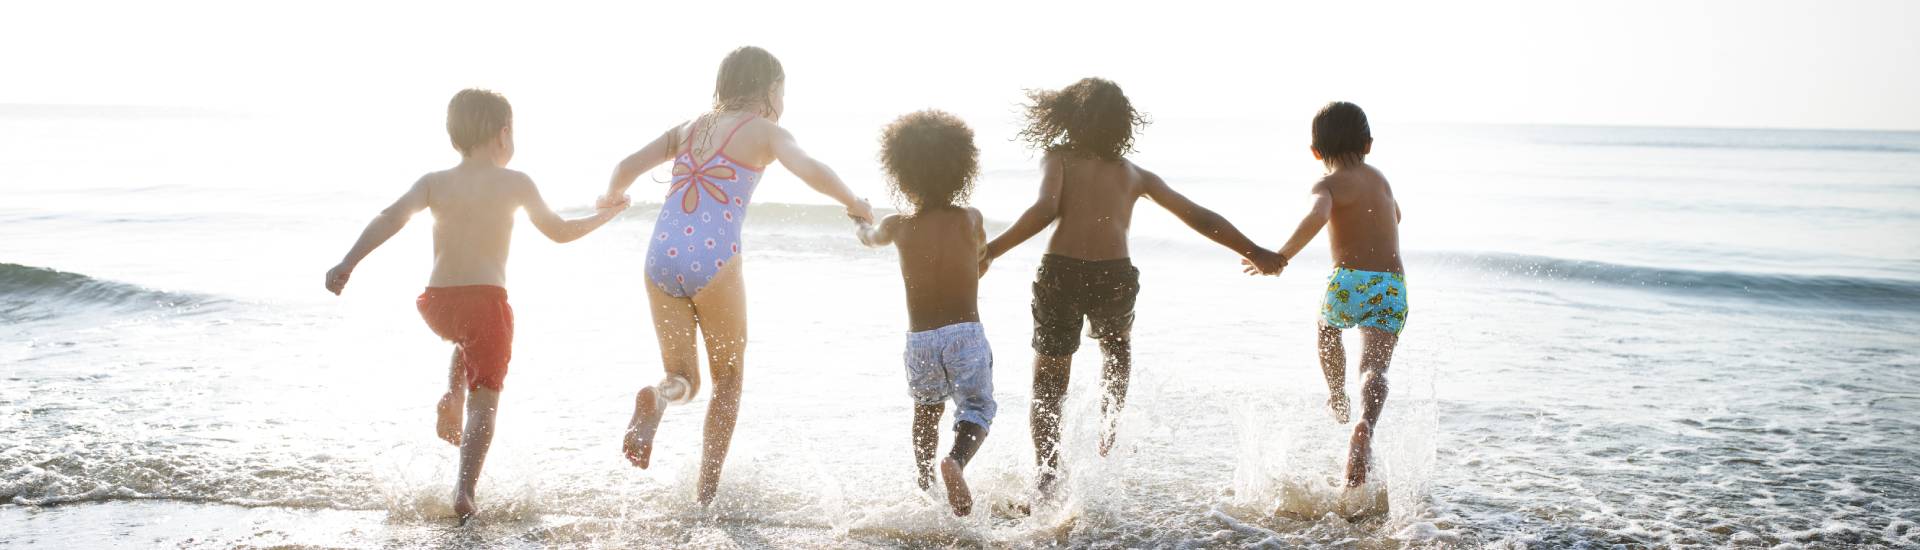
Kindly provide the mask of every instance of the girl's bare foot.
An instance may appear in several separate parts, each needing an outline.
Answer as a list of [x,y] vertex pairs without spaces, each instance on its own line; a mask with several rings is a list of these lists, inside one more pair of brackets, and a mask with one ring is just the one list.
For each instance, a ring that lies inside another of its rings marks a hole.
[[1342,424],[1347,424],[1350,420],[1350,403],[1348,397],[1343,390],[1331,394],[1327,402],[1330,413],[1337,423]]
[[954,459],[950,457],[942,460],[940,464],[940,472],[945,485],[949,502],[957,516],[966,516],[970,514],[973,502],[970,490],[963,476],[962,466]]
[[472,495],[461,491],[456,494],[454,501],[454,510],[456,514],[458,525],[464,526],[473,516],[475,512],[475,507]]
[[436,431],[439,438],[455,446],[460,446],[465,408],[465,397],[463,393],[450,390],[440,400],[437,407],[437,422]]
[[635,411],[625,435],[623,448],[626,458],[635,466],[644,469],[649,466],[652,441],[662,416],[663,409],[658,390],[650,386],[639,391],[636,397]]

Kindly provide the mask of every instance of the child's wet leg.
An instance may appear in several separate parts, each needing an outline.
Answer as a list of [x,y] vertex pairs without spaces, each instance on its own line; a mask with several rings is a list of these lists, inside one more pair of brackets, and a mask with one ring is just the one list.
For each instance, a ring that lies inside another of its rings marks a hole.
[[1131,361],[1130,337],[1126,335],[1106,337],[1100,341],[1104,362],[1102,385],[1104,389],[1101,405],[1102,417],[1102,432],[1098,451],[1102,457],[1106,456],[1114,444],[1120,414],[1124,406],[1130,383]]
[[687,402],[698,392],[701,378],[698,371],[697,324],[692,300],[673,297],[653,284],[647,284],[655,329],[665,375],[658,384],[643,388],[636,394],[634,411],[623,439],[623,453],[632,464],[643,469],[649,467],[653,440],[666,407],[670,404]]
[[976,453],[988,432],[986,427],[967,421],[960,421],[955,424],[955,441],[949,454],[941,463],[941,476],[945,486],[950,504],[957,516],[965,516],[970,514],[973,503],[969,487],[964,477],[964,468]]
[[1071,356],[1052,356],[1036,355],[1034,370],[1033,390],[1034,396],[1030,407],[1031,431],[1039,473],[1037,485],[1043,496],[1050,495],[1057,475],[1058,461],[1057,448],[1060,436],[1061,411],[1071,370]]
[[460,523],[464,523],[473,516],[475,509],[474,500],[477,482],[486,458],[493,435],[499,397],[498,391],[483,387],[472,388],[467,400],[467,419],[460,449],[460,460],[459,475],[454,503],[454,508]]
[[915,462],[918,472],[918,485],[923,490],[931,489],[935,479],[934,456],[937,451],[939,422],[944,412],[944,402],[931,405],[915,405],[912,429],[912,440],[915,456]]
[[747,308],[741,270],[744,263],[737,255],[694,299],[698,322],[708,355],[712,389],[703,435],[703,451],[697,491],[698,502],[703,506],[709,505],[715,496],[738,417],[744,377],[744,358],[747,342]]
[[1349,460],[1346,472],[1347,487],[1358,487],[1365,484],[1371,460],[1371,443],[1388,391],[1387,372],[1393,351],[1397,343],[1397,336],[1392,333],[1368,327],[1362,327],[1362,334],[1365,341],[1361,364],[1362,386],[1362,415],[1360,421],[1355,427],[1350,443]]
[[437,405],[436,433],[439,438],[457,447],[461,444],[462,416],[465,412],[466,389],[467,385],[461,348],[456,346],[450,359],[448,389]]
[[1345,391],[1345,381],[1346,359],[1340,329],[1322,324],[1318,328],[1318,345],[1320,361],[1329,392],[1327,403],[1330,413],[1338,423],[1344,424],[1350,421],[1350,405],[1348,396]]

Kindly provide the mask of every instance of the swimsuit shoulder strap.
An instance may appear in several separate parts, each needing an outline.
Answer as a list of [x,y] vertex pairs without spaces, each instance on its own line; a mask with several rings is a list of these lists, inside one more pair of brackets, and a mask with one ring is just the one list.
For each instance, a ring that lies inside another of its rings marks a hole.
[[741,122],[735,126],[723,140],[720,145],[715,151],[715,154],[723,154],[726,148],[736,133],[746,125],[758,117],[754,115],[749,114],[744,116]]

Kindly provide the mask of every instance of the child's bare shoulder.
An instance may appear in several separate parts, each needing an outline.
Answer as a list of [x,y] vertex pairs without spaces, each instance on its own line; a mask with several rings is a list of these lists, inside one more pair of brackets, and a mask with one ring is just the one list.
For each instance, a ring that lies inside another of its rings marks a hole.
[[1324,192],[1334,196],[1337,202],[1341,202],[1359,197],[1380,194],[1390,194],[1385,177],[1380,171],[1370,165],[1360,164],[1337,170],[1321,178],[1314,186],[1314,192],[1319,193]]

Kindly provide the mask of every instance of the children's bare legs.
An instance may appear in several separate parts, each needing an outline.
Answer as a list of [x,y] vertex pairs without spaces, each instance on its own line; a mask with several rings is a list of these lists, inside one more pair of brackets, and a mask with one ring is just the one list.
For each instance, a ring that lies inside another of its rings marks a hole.
[[457,345],[452,353],[447,391],[440,400],[437,406],[436,436],[458,447],[461,443],[462,415],[465,406],[466,392],[465,372],[462,364],[462,351]]
[[1035,355],[1033,397],[1030,408],[1032,438],[1036,455],[1036,463],[1039,468],[1038,487],[1043,495],[1051,493],[1053,484],[1056,478],[1058,457],[1057,448],[1060,436],[1061,411],[1070,375],[1072,357]]
[[454,501],[454,509],[461,525],[474,515],[474,502],[475,488],[493,437],[499,397],[498,391],[482,387],[472,389],[466,401],[467,417],[460,450],[459,474]]
[[937,450],[939,422],[944,412],[944,403],[930,405],[915,405],[912,429],[912,439],[915,456],[915,462],[918,472],[918,484],[922,490],[930,489],[934,480],[934,456]]
[[1129,389],[1131,365],[1130,336],[1124,335],[1107,337],[1100,341],[1104,362],[1102,383],[1104,391],[1101,403],[1102,419],[1102,430],[1098,454],[1105,458],[1113,446],[1117,432],[1117,424]]
[[624,438],[623,451],[629,462],[643,469],[649,466],[653,440],[665,408],[668,404],[685,403],[697,394],[701,379],[698,369],[697,324],[693,300],[673,297],[652,283],[646,283],[662,362],[666,375],[660,383],[641,389],[636,396],[635,409]]
[[1360,371],[1362,378],[1362,413],[1360,421],[1355,427],[1350,443],[1349,459],[1346,471],[1346,482],[1348,487],[1358,487],[1365,484],[1371,457],[1371,444],[1373,433],[1388,393],[1387,371],[1397,340],[1397,335],[1369,327],[1361,327],[1364,345]]
[[1331,414],[1338,423],[1344,424],[1350,421],[1350,403],[1344,387],[1345,381],[1346,358],[1340,329],[1321,324],[1318,329],[1318,345],[1321,364],[1330,395],[1327,402]]
[[950,505],[957,516],[965,516],[970,514],[972,503],[970,489],[963,476],[964,468],[977,451],[987,434],[987,428],[970,422],[956,422],[955,431],[955,441],[948,457],[941,461],[941,476],[944,482]]

